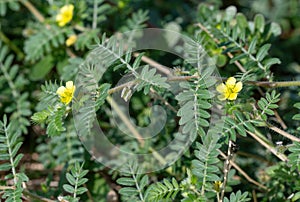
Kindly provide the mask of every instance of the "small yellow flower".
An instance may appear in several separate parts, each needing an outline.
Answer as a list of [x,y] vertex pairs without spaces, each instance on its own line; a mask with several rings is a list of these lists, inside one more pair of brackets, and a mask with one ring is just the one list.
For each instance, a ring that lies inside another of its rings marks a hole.
[[71,35],[66,41],[65,43],[67,47],[68,45],[68,47],[72,45],[76,42],[77,38],[77,36],[75,35]]
[[229,77],[231,78],[228,78],[225,84],[223,83],[217,86],[216,90],[220,93],[222,94],[217,97],[221,100],[226,100],[226,99],[230,100],[234,100],[236,99],[239,92],[241,91],[242,87],[243,87],[242,82],[236,82],[236,79],[233,77]]
[[73,81],[70,81],[66,82],[66,87],[62,86],[59,87],[56,92],[60,97],[61,102],[67,105],[70,103],[73,97],[73,95],[75,91],[76,87],[73,85]]
[[73,13],[74,7],[72,4],[70,4],[63,6],[60,10],[59,14],[57,14],[56,19],[56,22],[57,20],[59,26],[63,27],[64,26],[71,21],[73,17]]
[[223,183],[220,181],[214,181],[213,188],[215,191],[219,193],[221,189]]

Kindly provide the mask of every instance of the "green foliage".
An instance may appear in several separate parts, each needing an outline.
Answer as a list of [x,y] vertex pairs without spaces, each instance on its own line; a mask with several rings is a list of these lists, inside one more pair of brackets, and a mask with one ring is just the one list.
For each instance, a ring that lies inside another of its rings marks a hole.
[[[261,75],[265,77],[270,78],[270,67],[275,64],[280,64],[280,60],[277,58],[267,58],[268,52],[271,46],[269,43],[265,43],[271,35],[275,35],[272,31],[272,27],[266,28],[264,16],[259,14],[254,17],[254,22],[248,22],[244,14],[238,13],[236,7],[230,6],[222,14],[223,18],[219,18],[219,16],[215,14],[212,19],[209,20],[212,25],[209,30],[215,35],[213,35],[217,40],[217,46],[224,47],[223,53],[232,53],[233,57],[230,59],[230,63],[233,63],[237,61],[241,62],[246,70],[253,70],[257,72],[257,76]],[[207,13],[204,12],[204,14],[207,19],[211,14],[207,12]],[[236,24],[231,22],[236,21]],[[204,21],[203,23],[208,23]]]
[[176,100],[177,99],[181,107],[178,112],[177,115],[181,117],[179,123],[180,125],[184,125],[183,128],[183,133],[188,133],[192,134],[191,138],[194,140],[197,134],[204,136],[204,128],[209,126],[208,120],[210,116],[209,112],[206,111],[211,108],[210,100],[212,96],[207,88],[214,84],[212,83],[206,83],[205,79],[209,78],[211,72],[205,72],[200,78],[193,83],[187,84],[189,83],[182,83],[181,86],[184,90],[176,96]]
[[68,31],[67,29],[63,29],[54,25],[50,26],[46,26],[39,29],[40,31],[33,35],[29,37],[29,39],[25,42],[25,46],[24,48],[26,55],[26,59],[32,61],[36,61],[40,59],[44,56],[57,48],[65,43],[66,36],[65,36]]
[[88,8],[94,8],[92,9],[87,9],[87,13],[85,13],[86,16],[88,20],[92,22],[92,28],[94,29],[98,27],[98,25],[107,20],[107,18],[106,14],[109,13],[112,7],[107,3],[104,2],[104,0],[95,0],[91,1],[87,1],[86,3]]
[[293,170],[288,166],[281,163],[277,163],[279,164],[270,167],[265,171],[270,179],[268,180],[267,184],[270,188],[270,189],[266,194],[269,200],[276,200],[287,201],[289,197],[293,201],[297,201],[297,195],[299,196],[300,188],[299,177],[298,172],[297,170]]
[[[204,1],[164,1],[94,0],[84,1],[70,0],[66,1],[50,0],[0,0],[1,29],[0,34],[0,112],[3,116],[0,126],[0,166],[1,176],[0,197],[6,201],[20,202],[25,199],[29,201],[47,200],[72,201],[175,201],[190,202],[223,201],[227,202],[248,201],[299,201],[300,191],[299,96],[299,51],[300,5],[298,0],[271,0],[235,1],[235,7],[222,0]],[[161,45],[167,45],[184,58],[158,50],[140,50],[132,52],[136,39],[141,39],[143,32],[136,31],[145,28],[166,28],[192,39],[187,44],[172,34],[164,34],[167,44],[161,43],[160,38],[153,35],[152,41],[143,41],[143,45],[154,42]],[[145,155],[144,162],[129,161],[121,171],[100,165],[95,159],[101,160],[101,154],[97,154],[99,145],[105,149],[107,145],[95,141],[94,130],[98,124],[108,140],[116,146],[117,150],[109,155],[118,157],[108,163],[127,162],[131,153]],[[217,100],[216,85],[229,77],[234,77],[243,83],[243,87],[235,100]],[[56,91],[68,81],[73,81],[77,89],[71,103],[64,105]],[[56,21],[57,15],[65,4],[74,4],[72,19],[64,26],[60,27]],[[130,118],[124,117],[116,124],[115,109],[124,110],[113,97],[120,94],[121,102],[128,104]],[[145,166],[151,166],[154,161],[168,167],[159,171],[143,174]],[[166,123],[151,110],[155,105],[162,105],[167,116]],[[154,122],[164,124],[155,135],[145,132]],[[96,144],[85,151],[82,138]],[[77,36],[74,44],[67,46],[66,41],[72,34]],[[172,152],[168,155],[160,154],[167,144]],[[169,162],[173,155],[180,155],[179,160]],[[166,73],[161,73],[160,68],[170,67]],[[143,139],[134,138],[135,130]],[[227,148],[234,141],[237,148]]]
[[20,7],[18,0],[2,0],[0,3],[0,14],[1,16],[5,16],[7,12],[7,10],[8,8],[12,10],[13,11],[17,11],[21,8]]
[[126,25],[122,28],[121,27],[121,31],[126,32],[126,31],[130,31],[144,28],[146,27],[145,22],[150,18],[148,17],[149,11],[145,10],[146,11],[141,10],[137,10],[139,11],[133,13],[131,18],[130,18],[126,21]]
[[88,190],[84,187],[83,186],[88,180],[89,179],[83,177],[88,173],[88,170],[84,170],[83,167],[84,164],[81,164],[81,165],[77,162],[71,167],[70,172],[66,173],[66,178],[68,182],[68,184],[64,184],[63,187],[65,191],[73,195],[71,196],[64,197],[64,199],[69,201],[72,202],[78,202],[80,198],[79,199],[79,195],[81,195],[87,191]]
[[10,118],[17,121],[19,125],[19,130],[27,134],[27,128],[30,124],[27,117],[31,115],[30,104],[28,101],[28,96],[29,96],[28,92],[20,93],[24,90],[24,86],[29,82],[24,78],[24,73],[18,73],[20,70],[19,66],[13,63],[14,59],[14,55],[10,54],[8,47],[3,45],[0,40],[0,74],[0,89],[3,93],[1,96],[4,103],[5,103],[5,100],[9,101],[9,97],[13,97],[12,102],[8,103],[7,104],[4,109],[5,113],[11,113]]
[[292,145],[287,149],[291,152],[288,157],[289,159],[289,163],[291,166],[291,168],[292,170],[297,169],[299,172],[300,168],[300,143],[298,142],[293,142],[293,145]]
[[236,141],[236,134],[239,134],[243,136],[247,136],[246,131],[247,130],[253,132],[255,129],[253,125],[254,121],[249,115],[250,114],[245,113],[244,116],[241,112],[237,111],[234,111],[233,113],[234,117],[228,117],[230,116],[224,117],[225,123],[224,127],[223,134],[230,138],[234,141]]
[[209,134],[205,134],[207,135],[201,139],[203,139],[203,143],[202,144],[198,143],[196,145],[197,150],[195,150],[195,155],[196,159],[192,161],[192,173],[196,176],[197,176],[199,180],[198,179],[199,184],[201,187],[201,195],[204,195],[205,191],[211,191],[211,188],[207,187],[210,182],[221,180],[220,179],[219,175],[218,177],[219,169],[216,165],[219,161],[218,156],[219,155],[219,151],[217,150],[222,146],[218,143],[219,137],[211,133]]
[[271,111],[279,107],[278,106],[276,103],[280,100],[280,94],[276,94],[276,91],[272,91],[272,93],[266,93],[266,98],[261,98],[257,103],[260,110],[259,115],[263,121],[267,121],[267,115],[271,116],[275,114],[273,113],[275,112]]
[[246,197],[248,196],[248,193],[247,192],[243,193],[239,190],[238,193],[237,191],[235,195],[235,193],[231,193],[230,196],[229,200],[226,196],[226,198],[224,198],[224,202],[239,202],[250,201],[250,198]]
[[0,157],[1,161],[5,161],[0,165],[0,171],[11,171],[11,173],[5,176],[6,181],[13,178],[13,184],[16,188],[10,188],[6,190],[2,198],[6,199],[6,201],[21,202],[22,200],[21,198],[23,189],[21,185],[23,182],[28,181],[28,177],[23,173],[17,173],[16,169],[19,163],[23,156],[24,155],[18,152],[22,144],[19,140],[21,134],[16,121],[11,121],[13,122],[8,123],[7,117],[5,114],[2,121],[0,121],[0,146],[1,150],[0,153]]
[[173,179],[170,181],[166,179],[163,180],[163,182],[158,182],[154,184],[151,185],[147,190],[146,201],[151,201],[155,202],[164,201],[173,201],[176,197],[176,196],[182,189],[179,185],[175,178],[171,178]]
[[123,173],[121,174],[125,176],[120,178],[117,181],[117,183],[123,186],[119,191],[120,195],[121,195],[123,200],[125,201],[129,201],[133,200],[138,202],[139,201],[148,201],[145,197],[145,188],[149,183],[149,179],[147,175],[145,175],[137,174],[141,171],[138,166],[138,165],[135,161],[131,161],[129,162],[128,162]]
[[44,143],[40,143],[36,149],[39,154],[39,161],[43,163],[45,167],[53,168],[54,167],[67,164],[67,163],[72,164],[76,162],[82,162],[84,159],[83,155],[84,149],[82,145],[77,136],[74,126],[68,124],[67,130],[60,135],[52,137],[48,139],[43,140]]
[[[298,121],[300,120],[300,113],[296,114],[291,118]],[[298,102],[294,104],[294,107],[298,109],[300,109],[300,102]],[[298,127],[297,130],[300,130],[300,127]]]

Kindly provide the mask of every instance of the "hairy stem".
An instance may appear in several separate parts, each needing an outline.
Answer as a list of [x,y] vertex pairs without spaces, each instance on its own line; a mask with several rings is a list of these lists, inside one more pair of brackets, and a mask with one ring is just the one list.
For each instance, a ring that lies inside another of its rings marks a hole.
[[[265,190],[267,190],[267,187],[261,184],[253,179],[243,170],[235,163],[232,161],[230,161],[230,164],[243,176],[251,183],[252,183]],[[228,158],[221,150],[217,150],[219,151],[221,156],[226,159]]]
[[233,153],[232,152],[232,148],[233,144],[232,140],[229,139],[229,141],[227,153],[227,158],[225,159],[224,166],[224,172],[223,170],[224,174],[223,183],[221,189],[221,194],[220,201],[223,201],[225,194],[225,190],[228,178],[228,174],[230,169],[230,162],[232,158]]

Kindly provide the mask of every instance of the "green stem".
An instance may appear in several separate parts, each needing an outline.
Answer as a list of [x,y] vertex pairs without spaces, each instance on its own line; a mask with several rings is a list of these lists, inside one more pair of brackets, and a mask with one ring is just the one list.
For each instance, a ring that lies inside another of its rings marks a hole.
[[6,44],[7,44],[10,49],[15,52],[18,58],[18,59],[22,60],[24,57],[25,56],[23,52],[13,43],[11,41],[1,30],[0,32],[0,40],[2,41]]
[[97,6],[98,8],[97,2],[98,1],[94,0],[93,11],[93,17],[92,28],[95,29],[97,28]]
[[273,82],[262,82],[248,81],[248,83],[259,86],[270,88],[285,87],[300,86],[300,81],[289,81]]

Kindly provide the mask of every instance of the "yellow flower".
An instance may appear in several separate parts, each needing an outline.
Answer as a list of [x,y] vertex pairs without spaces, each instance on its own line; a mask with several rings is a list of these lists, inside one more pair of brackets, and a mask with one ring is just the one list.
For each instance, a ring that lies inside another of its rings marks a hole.
[[67,47],[68,45],[68,47],[72,45],[76,42],[77,38],[77,36],[75,35],[71,35],[66,41],[65,43]]
[[223,183],[220,181],[214,181],[213,188],[215,191],[219,193]]
[[67,105],[68,104],[70,103],[73,97],[73,95],[75,91],[76,87],[73,85],[73,81],[69,81],[67,82],[66,83],[66,87],[62,86],[59,87],[56,92],[60,97],[61,102]]
[[220,93],[222,94],[217,97],[221,100],[227,100],[225,99],[231,100],[235,100],[237,98],[238,92],[240,92],[242,88],[242,82],[236,82],[236,79],[233,77],[228,78],[228,79],[225,84],[223,83],[217,86],[216,90]]
[[69,22],[72,20],[74,7],[72,4],[68,4],[70,5],[66,5],[61,8],[59,13],[56,17],[56,21],[57,21],[59,26],[63,27],[64,26]]

